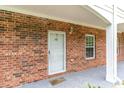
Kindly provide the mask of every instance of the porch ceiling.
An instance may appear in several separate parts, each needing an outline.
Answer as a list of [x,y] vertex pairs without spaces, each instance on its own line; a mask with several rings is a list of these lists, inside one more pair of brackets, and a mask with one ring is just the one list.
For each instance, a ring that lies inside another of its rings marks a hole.
[[77,5],[10,5],[8,6],[0,6],[1,7],[8,7],[8,9],[13,11],[14,10],[18,11],[19,12],[35,15],[38,16],[36,15],[43,17],[50,18],[58,20],[60,20],[73,23],[89,26],[105,29],[105,28],[107,25],[107,23],[106,23],[97,16],[85,8],[85,7]]
[[124,32],[124,23],[120,23],[122,24],[118,24],[117,28],[118,26],[118,32]]

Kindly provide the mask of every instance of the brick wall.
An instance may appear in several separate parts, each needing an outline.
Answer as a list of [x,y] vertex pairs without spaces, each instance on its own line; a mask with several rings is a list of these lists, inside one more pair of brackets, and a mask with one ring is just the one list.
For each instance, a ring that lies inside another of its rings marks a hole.
[[121,61],[119,62],[124,61],[124,32],[120,33],[118,33],[118,58],[117,56],[118,61]]
[[[29,15],[22,14],[8,11],[0,10],[0,87],[14,87],[22,84],[39,80],[44,79],[49,77],[48,74],[48,54],[47,56],[48,50],[48,41],[47,43],[48,37],[48,30],[51,30],[62,31],[66,32],[66,43],[67,47],[66,48],[67,52],[66,58],[67,56],[66,62],[67,68],[67,72],[74,71],[79,71],[98,66],[105,64],[105,57],[106,59],[105,52],[106,48],[105,42],[106,44],[105,37],[105,31],[98,29],[73,24],[54,20],[49,20],[51,19],[37,17]],[[85,57],[85,34],[91,34],[95,35],[96,39],[96,58],[92,60],[86,60]],[[69,35],[70,27],[74,27],[74,31],[71,35],[70,33]]]

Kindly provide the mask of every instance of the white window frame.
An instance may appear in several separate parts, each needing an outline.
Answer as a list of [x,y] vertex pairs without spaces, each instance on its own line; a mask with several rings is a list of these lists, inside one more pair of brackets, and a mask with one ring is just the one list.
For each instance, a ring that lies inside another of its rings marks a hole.
[[[85,58],[86,60],[90,60],[95,59],[96,55],[95,51],[96,49],[95,50],[96,46],[95,48],[96,39],[95,41],[95,35],[90,34],[86,34],[85,37]],[[86,37],[88,36],[92,36],[93,38],[93,57],[87,57],[86,54],[86,47],[87,49],[86,42]]]

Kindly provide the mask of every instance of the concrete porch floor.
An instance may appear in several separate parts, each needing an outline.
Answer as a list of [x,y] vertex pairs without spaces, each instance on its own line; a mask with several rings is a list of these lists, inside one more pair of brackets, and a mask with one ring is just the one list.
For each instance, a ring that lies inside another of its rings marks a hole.
[[[82,88],[84,87],[85,88],[89,86],[87,84],[89,83],[93,85],[102,87],[103,88],[109,88],[113,86],[112,84],[106,81],[105,80],[105,66],[100,66],[102,67],[98,67],[85,70],[86,71],[74,72],[70,73],[59,76],[53,78],[45,79],[47,80],[42,80],[35,82],[30,83],[22,85],[23,86],[19,86],[19,88]],[[118,77],[123,80],[124,80],[124,62],[119,62],[118,65]],[[65,81],[56,85],[52,86],[50,82],[48,81],[56,78],[60,78],[58,77],[64,77],[65,79]]]

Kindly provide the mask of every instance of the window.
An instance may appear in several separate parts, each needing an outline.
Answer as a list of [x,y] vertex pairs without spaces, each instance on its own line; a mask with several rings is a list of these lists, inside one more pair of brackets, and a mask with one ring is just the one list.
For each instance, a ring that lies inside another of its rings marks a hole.
[[86,54],[86,59],[94,59],[95,57],[95,36],[93,35],[86,35],[85,38],[86,49],[85,49],[86,51],[85,56]]
[[120,41],[118,36],[117,38],[117,55],[119,55],[120,51]]

